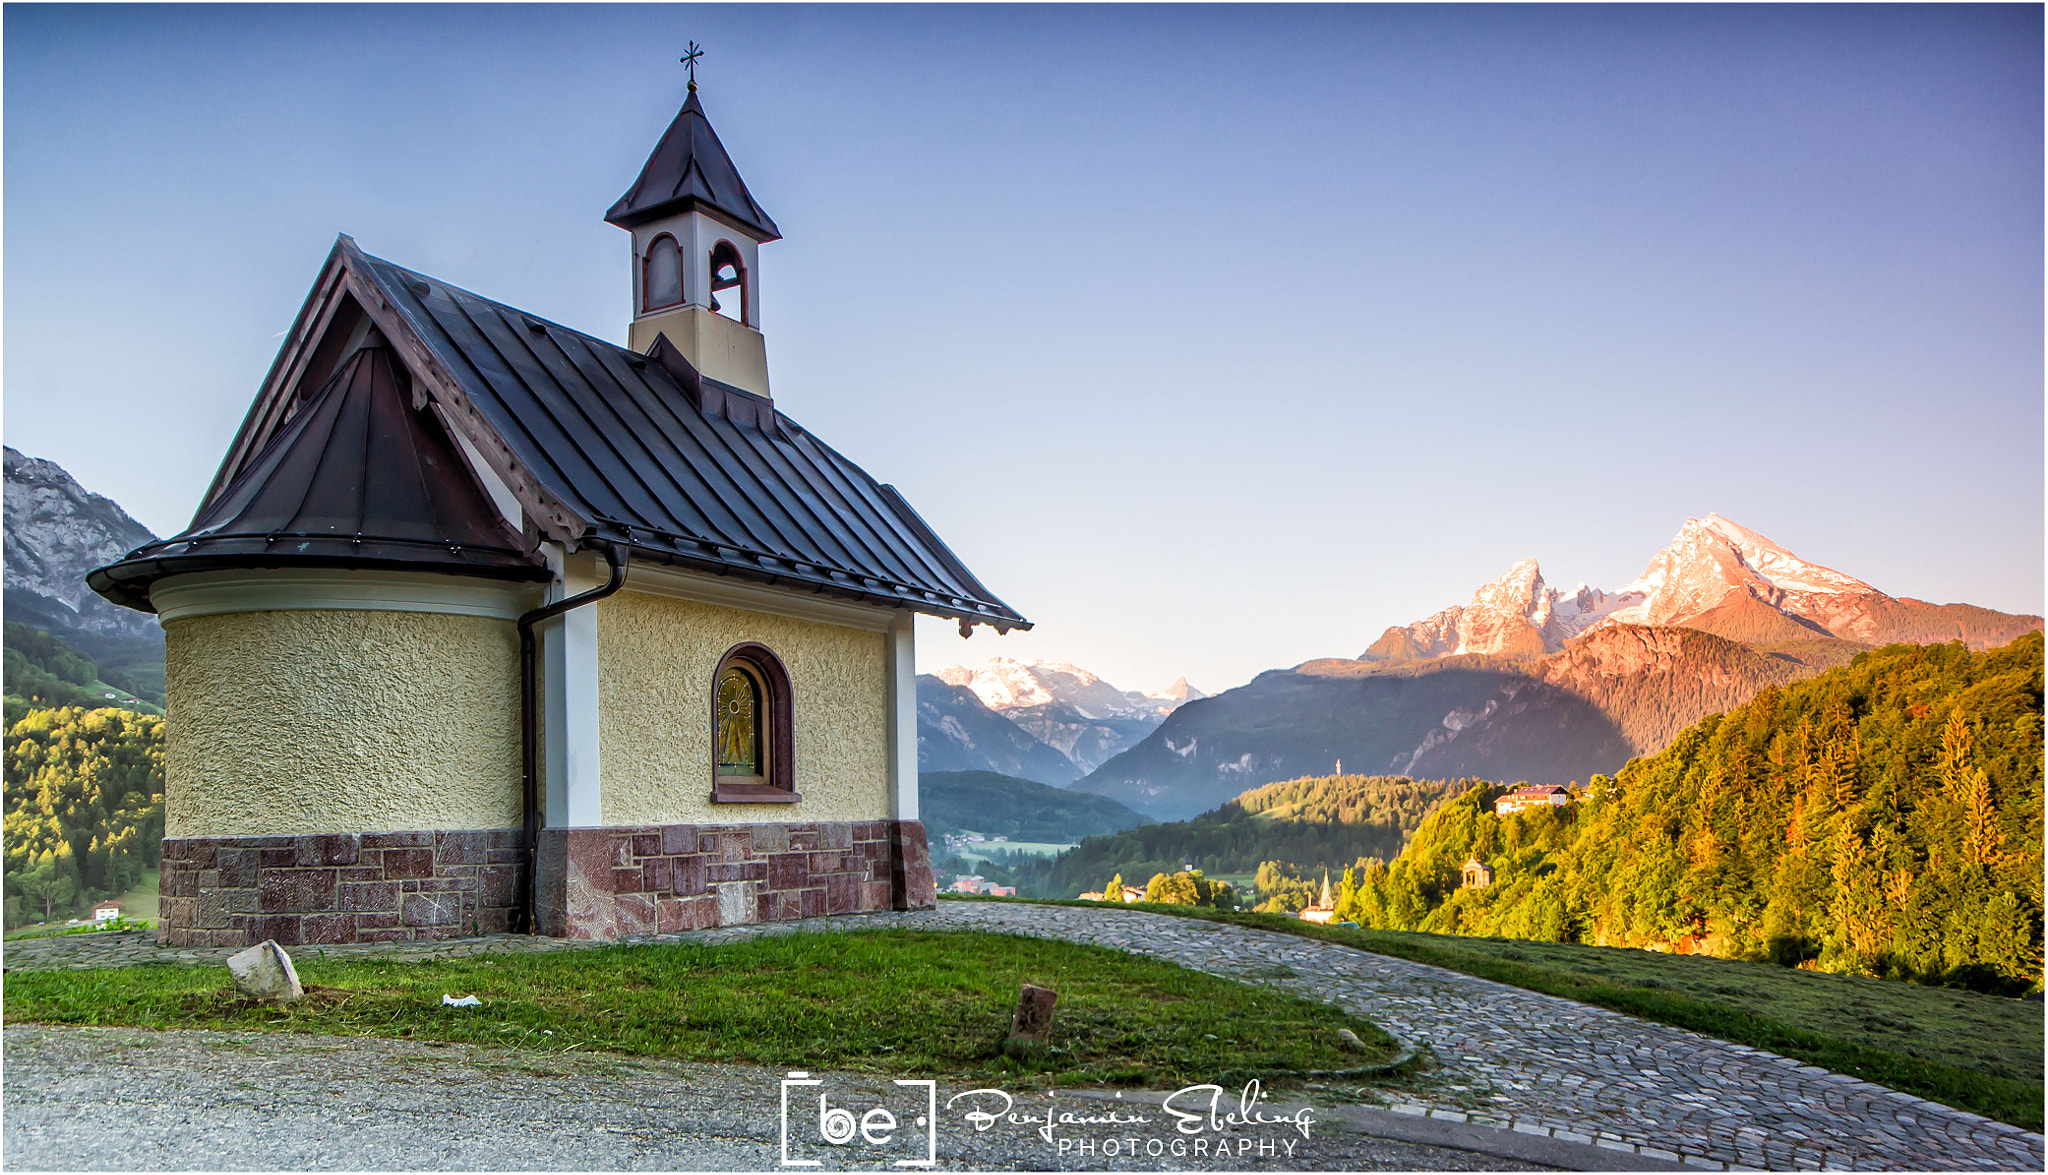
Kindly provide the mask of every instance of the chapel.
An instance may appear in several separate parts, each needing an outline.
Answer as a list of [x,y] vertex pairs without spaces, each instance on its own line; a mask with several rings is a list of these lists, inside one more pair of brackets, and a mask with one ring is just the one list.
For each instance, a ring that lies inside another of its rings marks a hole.
[[1493,878],[1492,869],[1473,853],[1461,867],[1461,889],[1484,889],[1491,886]]
[[781,238],[710,125],[692,79],[684,104],[606,220],[629,236],[632,313],[623,347],[370,255],[339,236],[187,529],[92,572],[89,584],[109,601],[159,615],[166,636],[168,721],[160,938],[175,945],[328,944],[514,931],[593,939],[934,904],[936,893],[919,816],[913,615],[1006,631],[1031,627],[972,574],[906,500],[783,413],[772,396],[761,318],[761,247]]

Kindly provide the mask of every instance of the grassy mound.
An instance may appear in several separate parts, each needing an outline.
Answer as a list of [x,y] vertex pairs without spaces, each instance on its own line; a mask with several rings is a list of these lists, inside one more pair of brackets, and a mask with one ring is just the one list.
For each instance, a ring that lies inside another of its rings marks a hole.
[[[1370,1023],[1315,1002],[1103,948],[992,934],[882,931],[782,935],[719,945],[667,944],[407,962],[323,960],[308,947],[295,962],[309,998],[284,1007],[241,999],[222,968],[138,968],[10,974],[5,989],[6,1021],[193,1029],[258,1029],[435,1040],[558,1051],[597,1050],[684,1060],[928,1075],[1032,1076],[1062,1084],[1109,1083],[1165,1086],[1358,1067],[1393,1055],[1392,1041]],[[1049,1052],[1029,1060],[1006,1059],[1000,1048],[1023,981],[1059,992]],[[1381,1052],[1375,1055],[1348,1050],[1335,1034],[1346,1027]],[[478,996],[480,1008],[444,1008],[442,995]]]

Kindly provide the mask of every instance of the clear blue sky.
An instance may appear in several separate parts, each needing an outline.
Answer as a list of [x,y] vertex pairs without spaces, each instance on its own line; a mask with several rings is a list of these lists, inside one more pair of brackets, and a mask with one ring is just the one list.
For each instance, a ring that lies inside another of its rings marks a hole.
[[682,100],[682,42],[702,41],[704,104],[750,186],[787,235],[762,253],[764,324],[778,405],[909,497],[993,589],[1040,625],[1031,635],[920,633],[925,668],[1005,654],[1076,661],[1127,687],[1155,689],[1181,673],[1211,691],[1314,656],[1355,655],[1385,628],[1443,608],[1529,554],[1555,583],[1618,587],[1691,516],[1716,511],[1896,595],[2043,611],[2043,32],[2041,7],[1171,7],[11,6],[5,8],[5,435],[9,445],[55,460],[162,534],[182,529],[338,231],[380,256],[621,342],[628,313],[626,235],[601,222]]

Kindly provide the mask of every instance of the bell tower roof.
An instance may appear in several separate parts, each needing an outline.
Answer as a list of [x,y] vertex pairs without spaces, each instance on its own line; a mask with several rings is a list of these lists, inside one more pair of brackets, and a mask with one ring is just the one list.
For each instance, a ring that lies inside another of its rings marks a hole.
[[732,222],[759,243],[777,240],[782,236],[773,221],[752,196],[705,115],[693,82],[685,103],[656,146],[631,188],[606,212],[605,221],[628,230],[653,220],[694,209],[706,211]]

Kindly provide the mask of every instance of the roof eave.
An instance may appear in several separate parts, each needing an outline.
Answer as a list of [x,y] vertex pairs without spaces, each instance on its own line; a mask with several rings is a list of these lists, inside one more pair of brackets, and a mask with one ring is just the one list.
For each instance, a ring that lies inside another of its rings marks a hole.
[[607,223],[630,230],[663,218],[695,210],[721,221],[759,243],[765,244],[782,239],[779,228],[765,216],[754,219],[691,193],[637,208],[626,208],[628,197],[623,197],[604,218]]
[[746,567],[713,558],[695,557],[661,547],[624,539],[621,544],[631,548],[635,559],[687,569],[726,578],[734,578],[799,594],[827,596],[996,628],[997,632],[1028,631],[1035,625],[1015,612],[968,608],[822,581],[799,575],[784,575],[762,569]]
[[[149,594],[157,582],[174,576],[223,570],[291,570],[314,569],[402,571],[504,581],[545,583],[553,574],[544,565],[507,563],[468,563],[365,556],[358,554],[318,554],[230,552],[207,551],[174,555],[142,555],[152,548],[146,546],[116,562],[93,569],[85,578],[90,589],[114,604],[147,613],[157,612]],[[385,541],[369,540],[370,545],[389,545]],[[172,546],[170,541],[152,546]]]

